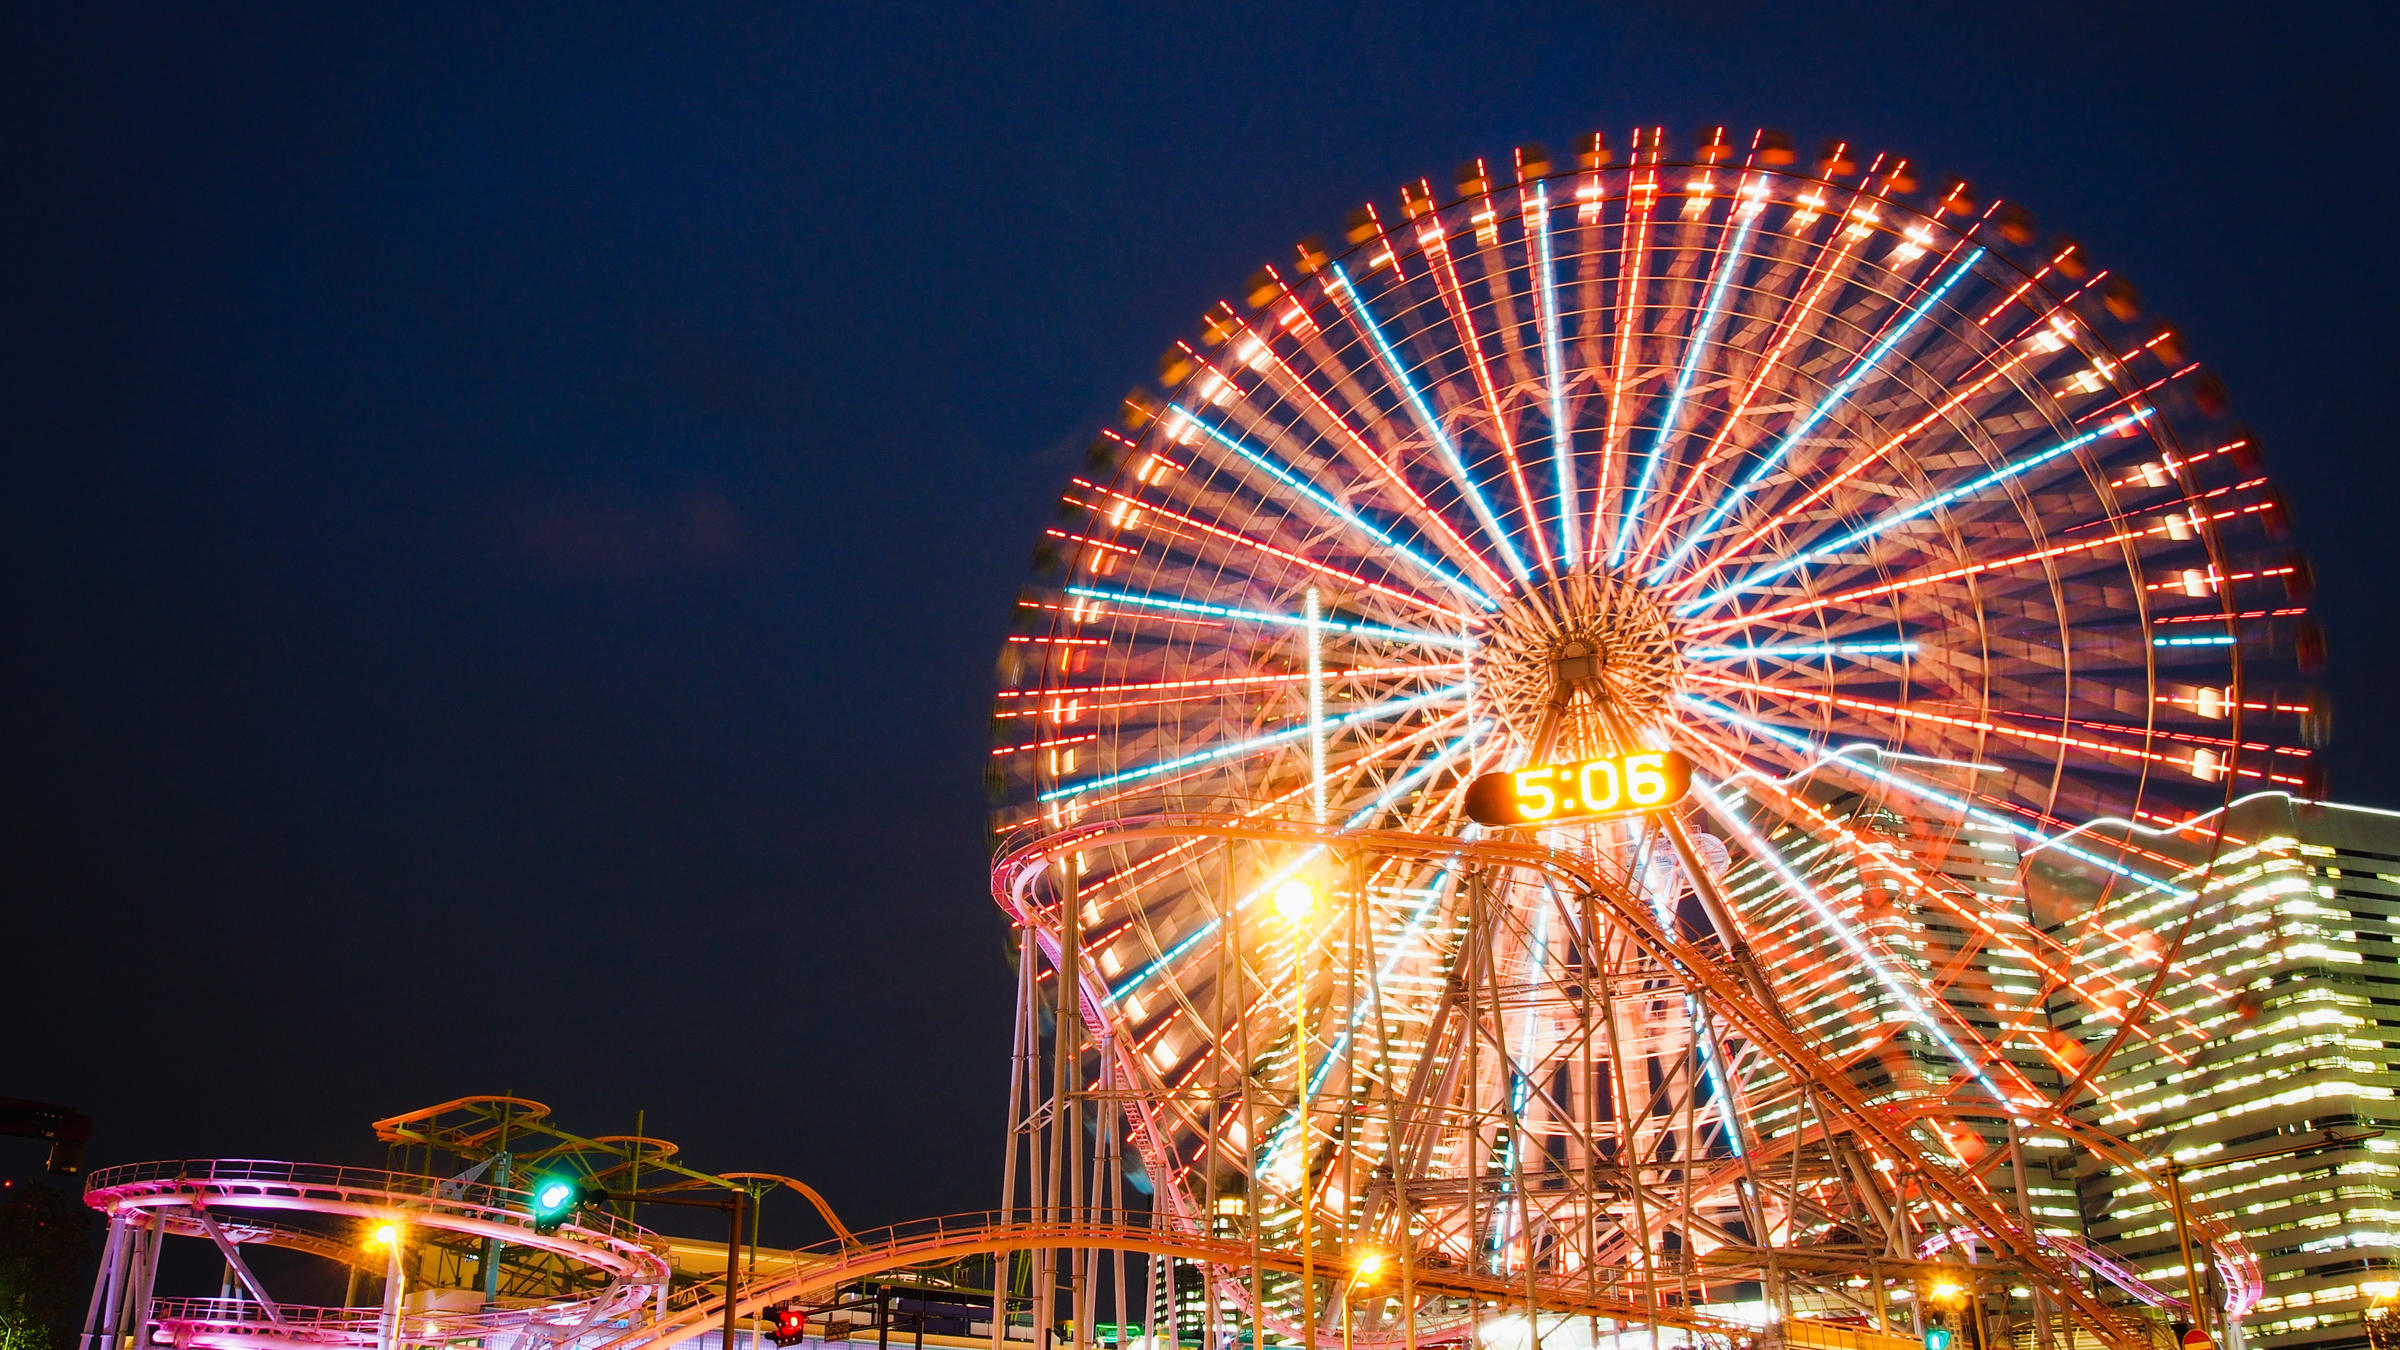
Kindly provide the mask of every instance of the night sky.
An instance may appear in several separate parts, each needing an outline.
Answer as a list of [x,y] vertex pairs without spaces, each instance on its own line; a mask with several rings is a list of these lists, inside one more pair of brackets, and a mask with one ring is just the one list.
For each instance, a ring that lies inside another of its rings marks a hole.
[[[2392,393],[2393,34],[2287,4],[2219,20],[2191,7],[1733,6],[1092,6],[733,5],[42,7],[11,22],[1,90],[3,577],[0,1093],[73,1103],[98,1118],[93,1164],[182,1154],[380,1161],[369,1119],[460,1094],[507,1091],[551,1102],[571,1129],[630,1133],[638,1109],[697,1166],[808,1176],[857,1224],[995,1203],[1010,976],[986,878],[982,770],[994,656],[1052,495],[1118,397],[1252,269],[1409,179],[1534,140],[1566,155],[1579,132],[1724,122],[1889,149],[2026,206],[2132,281],[2226,382],[2293,502],[2332,641],[2336,796],[2400,807],[2400,729],[2380,708],[2395,657]],[[0,1143],[0,1171],[38,1169],[38,1147]]]

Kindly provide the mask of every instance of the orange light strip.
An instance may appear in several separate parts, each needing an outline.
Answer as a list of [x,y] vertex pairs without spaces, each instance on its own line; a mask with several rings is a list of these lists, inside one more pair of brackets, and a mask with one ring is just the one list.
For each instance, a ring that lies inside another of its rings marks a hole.
[[[1383,479],[1417,509],[1417,517],[1456,548],[1452,557],[1480,570],[1493,587],[1505,595],[1511,583],[1400,475],[1390,463],[1290,365],[1267,337],[1244,325],[1235,341],[1257,341],[1260,352],[1283,377],[1284,381],[1324,418]],[[1201,366],[1214,372],[1216,368],[1194,353]]]
[[[1680,596],[1712,575],[1716,570],[1852,478],[1882,460],[1910,438],[1942,418],[2035,356],[2052,354],[2030,346],[1998,365],[1972,384],[1958,390],[1951,397],[1872,452],[1839,471],[1798,502],[1782,510],[1732,546],[1720,551],[1667,591],[1669,598]],[[2016,341],[2032,341],[2074,297],[2072,293],[2035,317],[2017,334]]]
[[1474,377],[1485,404],[1511,480],[1515,488],[1544,571],[1556,574],[1556,563],[1548,549],[1541,523],[1480,344],[1480,337],[1466,305],[1437,212],[1426,215],[1416,237],[1429,263],[1448,312],[1464,339]]
[[[1921,586],[2045,560],[2072,553],[2103,548],[2147,535],[2167,533],[2165,524],[2120,530],[2110,535],[1958,567],[1722,619],[1694,626],[1687,633],[1700,636]],[[2264,503],[2209,514],[2209,522],[2264,510]],[[2181,499],[2176,505],[2194,505],[2198,502],[2249,485],[2243,484]]]
[[[1749,681],[1697,670],[1688,674],[1692,682],[1742,690],[1771,697],[1801,700],[1889,716],[1903,720],[1925,722],[2104,754],[2133,758],[2168,766],[2183,767],[2168,755],[2082,738],[2015,727],[1985,719],[1958,717],[1900,705]],[[2238,776],[2298,784],[2302,780],[2249,769],[2236,769]]]
[[1154,502],[1102,486],[1084,478],[1074,477],[1070,482],[1114,498],[1137,510],[1151,513],[1214,536],[1302,566],[1312,570],[1473,625],[1482,624],[1483,615],[1451,608],[1428,598],[1378,583],[1356,574],[1166,508]]

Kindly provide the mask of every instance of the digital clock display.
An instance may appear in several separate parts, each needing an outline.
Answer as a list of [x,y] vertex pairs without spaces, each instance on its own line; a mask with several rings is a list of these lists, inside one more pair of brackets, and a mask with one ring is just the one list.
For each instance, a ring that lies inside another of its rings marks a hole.
[[1470,783],[1465,800],[1466,813],[1474,821],[1489,826],[1523,826],[1645,812],[1675,804],[1690,790],[1691,762],[1677,751],[1651,751],[1560,765],[1541,766],[1483,774]]

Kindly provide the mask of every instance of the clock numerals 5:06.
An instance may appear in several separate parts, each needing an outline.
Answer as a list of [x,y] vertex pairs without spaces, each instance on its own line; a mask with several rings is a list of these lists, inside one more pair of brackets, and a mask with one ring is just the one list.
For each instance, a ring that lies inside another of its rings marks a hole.
[[1680,800],[1688,790],[1691,767],[1685,756],[1673,751],[1651,751],[1561,765],[1548,765],[1482,775],[1470,785],[1466,803],[1469,816],[1482,824],[1500,826],[1540,824],[1551,821],[1633,813],[1658,809]]

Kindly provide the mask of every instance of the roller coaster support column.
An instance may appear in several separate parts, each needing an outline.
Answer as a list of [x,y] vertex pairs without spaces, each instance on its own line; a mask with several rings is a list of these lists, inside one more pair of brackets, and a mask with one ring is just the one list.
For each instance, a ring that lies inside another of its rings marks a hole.
[[125,1260],[131,1234],[127,1217],[121,1213],[112,1216],[79,1350],[112,1350],[117,1306],[121,1298]]

